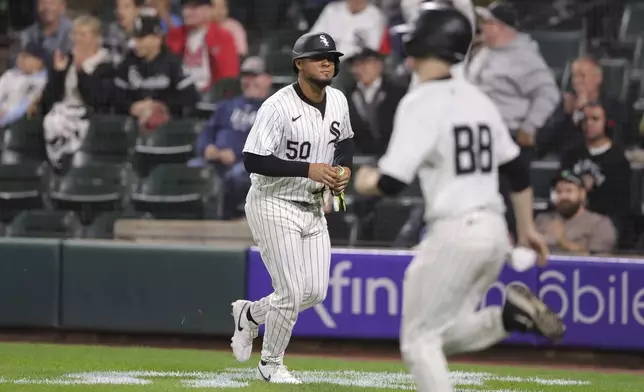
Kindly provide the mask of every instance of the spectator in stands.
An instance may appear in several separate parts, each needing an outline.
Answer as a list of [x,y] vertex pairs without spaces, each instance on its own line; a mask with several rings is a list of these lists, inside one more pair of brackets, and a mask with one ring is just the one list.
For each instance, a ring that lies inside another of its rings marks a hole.
[[171,116],[179,117],[191,114],[199,100],[199,96],[191,77],[184,71],[180,58],[170,51],[165,46],[159,17],[154,9],[142,8],[134,27],[135,46],[134,50],[129,52],[117,69],[115,82],[117,95],[115,100],[117,112],[125,114],[129,114],[138,119],[140,124],[146,129],[153,129],[165,121]]
[[598,253],[607,253],[613,250],[616,244],[616,231],[610,219],[605,216],[586,210],[585,205],[587,192],[582,178],[568,170],[563,170],[555,181],[554,200],[555,208],[554,212],[541,213],[536,217],[535,224],[538,230],[546,239],[551,252],[566,252],[579,254]]
[[271,77],[267,72],[264,62],[260,57],[248,57],[241,66],[241,82],[243,95],[221,102],[215,113],[210,119],[199,136],[197,149],[201,157],[191,161],[191,165],[203,165],[207,163],[213,164],[221,174],[224,179],[224,204],[223,219],[229,219],[237,217],[237,207],[243,202],[250,186],[250,179],[243,162],[243,148],[259,108],[266,98],[270,95],[272,82]]
[[45,60],[47,55],[44,49],[35,42],[30,42],[20,53],[17,58],[16,67],[8,70],[0,76],[0,128],[8,125],[25,116],[32,105],[39,100],[42,92],[47,82],[47,73],[45,65]]
[[384,62],[381,54],[371,48],[363,48],[363,50],[351,57],[348,61],[355,77],[358,82],[356,86],[348,95],[349,110],[351,122],[354,132],[354,138],[356,145],[356,149],[360,154],[381,156],[386,150],[393,128],[394,115],[399,102],[405,94],[407,89],[397,85],[388,80],[384,73]]
[[212,0],[212,11],[213,21],[226,30],[233,36],[237,50],[237,54],[241,57],[245,57],[248,53],[247,35],[243,25],[233,18],[229,17],[229,9],[227,0]]
[[588,193],[588,207],[591,211],[608,216],[612,219],[619,233],[627,238],[629,233],[624,232],[627,228],[631,205],[630,199],[631,185],[631,168],[622,148],[614,144],[606,133],[606,117],[604,108],[598,104],[587,104],[584,110],[584,118],[581,123],[585,140],[574,148],[562,154],[560,166],[563,169],[568,169],[581,178]]
[[117,20],[109,24],[104,39],[105,45],[111,53],[114,59],[115,64],[120,63],[127,52],[133,47],[132,34],[134,23],[139,11],[146,1],[142,0],[116,0],[116,14]]
[[182,0],[182,7],[185,26],[173,29],[168,33],[167,42],[170,49],[181,57],[185,68],[193,79],[198,89],[202,94],[206,94],[219,80],[226,78],[237,78],[239,74],[239,60],[233,36],[225,29],[212,21],[212,12],[210,0]]
[[564,92],[562,102],[554,113],[548,125],[539,136],[539,152],[541,156],[551,152],[559,154],[576,146],[583,142],[584,136],[581,127],[584,117],[584,107],[590,103],[600,103],[604,108],[607,117],[606,126],[611,130],[612,136],[618,135],[621,128],[620,124],[626,116],[621,104],[602,93],[602,67],[595,59],[589,56],[582,56],[575,61],[572,66],[572,84],[573,92]]
[[486,92],[499,108],[503,118],[516,141],[531,158],[534,145],[536,132],[544,126],[559,102],[560,94],[552,73],[542,57],[537,44],[527,35],[516,31],[517,17],[512,5],[494,2],[487,8],[477,7],[476,11],[482,20],[481,26],[482,38],[485,47],[480,50],[472,60],[466,72],[468,78]]
[[336,42],[337,50],[345,54],[345,58],[349,58],[357,53],[364,47],[379,51],[383,36],[386,31],[387,22],[383,12],[367,0],[344,0],[330,3],[325,7],[310,31],[322,31],[331,35]]
[[67,55],[59,51],[54,52],[53,66],[49,73],[49,79],[43,94],[42,103],[43,113],[46,113],[44,120],[44,131],[48,156],[52,164],[58,168],[64,168],[65,164],[64,160],[72,154],[80,147],[89,126],[86,116],[94,112],[107,113],[111,111],[114,71],[111,57],[108,50],[101,47],[101,21],[93,16],[84,15],[74,19],[72,40],[73,45],[71,54]]
[[180,16],[172,13],[172,6],[170,0],[148,0],[148,5],[156,10],[160,18],[162,31],[166,33],[172,29],[178,27],[182,25],[182,20]]
[[59,49],[63,54],[68,54],[71,48],[71,43],[70,39],[72,27],[72,22],[66,15],[66,0],[38,0],[37,7],[38,15],[38,19],[36,23],[20,33],[19,37],[20,41],[20,46],[24,48],[30,42],[34,42],[43,47],[48,54],[47,62],[50,63],[54,52]]

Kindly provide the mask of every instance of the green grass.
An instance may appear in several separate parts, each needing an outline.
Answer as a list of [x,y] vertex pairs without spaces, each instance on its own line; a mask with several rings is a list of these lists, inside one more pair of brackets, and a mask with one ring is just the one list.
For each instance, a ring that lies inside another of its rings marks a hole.
[[[393,361],[372,362],[346,361],[334,359],[287,356],[286,364],[307,383],[299,386],[274,385],[258,380],[254,367],[258,358],[254,357],[246,364],[238,364],[229,352],[193,350],[56,345],[11,343],[0,345],[0,391],[24,392],[67,391],[117,391],[121,392],[198,390],[331,392],[415,390],[402,363]],[[641,391],[644,384],[644,376],[621,374],[604,374],[596,372],[574,372],[567,370],[547,370],[531,368],[457,365],[451,368],[457,391],[536,392],[557,392]],[[129,378],[119,380],[125,385],[106,384],[118,380],[117,376]],[[578,385],[561,385],[566,380],[576,382]],[[236,387],[221,388],[232,382],[237,383]],[[147,384],[133,386],[133,382],[147,382]],[[89,386],[88,381],[98,382]],[[83,377],[77,373],[89,373]],[[157,374],[142,373],[153,371]],[[136,374],[123,372],[141,372]]]

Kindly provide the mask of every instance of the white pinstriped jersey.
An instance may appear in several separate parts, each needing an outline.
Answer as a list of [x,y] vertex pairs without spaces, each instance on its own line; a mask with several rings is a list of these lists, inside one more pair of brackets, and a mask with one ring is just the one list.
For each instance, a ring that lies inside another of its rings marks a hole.
[[392,136],[386,153],[379,162],[380,172],[408,184],[418,176],[425,201],[425,219],[431,220],[461,215],[482,208],[503,213],[505,208],[499,190],[497,167],[518,157],[519,149],[512,139],[497,108],[485,94],[465,79],[437,80],[420,84],[402,99],[397,109]]
[[[281,159],[295,161],[332,164],[336,143],[353,137],[346,97],[337,89],[330,87],[325,88],[326,102],[325,116],[319,110],[305,102],[299,97],[293,86],[289,85],[282,88],[266,100],[259,109],[256,119],[248,137],[243,152],[265,156],[271,154]],[[303,177],[271,177],[252,173],[251,178],[252,185],[250,191],[287,200],[311,203],[319,202],[322,195],[316,193],[322,188],[322,184]]]

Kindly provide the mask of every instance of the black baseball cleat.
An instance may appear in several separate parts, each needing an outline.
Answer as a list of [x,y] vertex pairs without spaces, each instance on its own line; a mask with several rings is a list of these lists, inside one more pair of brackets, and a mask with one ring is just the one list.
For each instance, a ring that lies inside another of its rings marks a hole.
[[507,287],[506,292],[506,299],[503,310],[503,321],[505,329],[509,332],[515,331],[522,332],[536,333],[556,342],[563,338],[565,330],[565,326],[563,322],[556,313],[551,310],[536,296],[525,286],[518,284],[512,284]]

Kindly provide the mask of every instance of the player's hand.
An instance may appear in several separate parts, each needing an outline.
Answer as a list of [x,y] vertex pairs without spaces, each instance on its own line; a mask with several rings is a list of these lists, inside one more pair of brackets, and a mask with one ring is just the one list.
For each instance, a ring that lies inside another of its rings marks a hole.
[[518,241],[519,245],[528,247],[534,250],[538,255],[537,265],[540,267],[545,267],[547,264],[547,259],[549,255],[548,247],[544,238],[533,228],[520,236]]
[[572,94],[568,92],[565,92],[563,97],[564,109],[564,113],[569,115],[573,113],[575,111],[576,107],[576,101],[577,101],[576,97]]
[[236,160],[236,157],[234,153],[231,149],[224,149],[219,151],[219,161],[225,165],[230,166],[234,164]]
[[336,183],[337,172],[335,168],[328,164],[322,163],[312,163],[309,165],[308,178],[316,182],[322,183],[332,189],[335,189]]
[[336,185],[336,187],[332,189],[338,192],[343,192],[346,188],[350,180],[351,176],[351,171],[349,168],[345,167],[336,167],[336,168],[338,175]]
[[526,147],[534,145],[534,135],[526,132],[520,129],[517,133],[516,141],[518,145],[522,147]]
[[204,156],[206,160],[211,161],[217,161],[219,158],[220,151],[218,150],[216,146],[211,144],[207,146],[204,152]]

